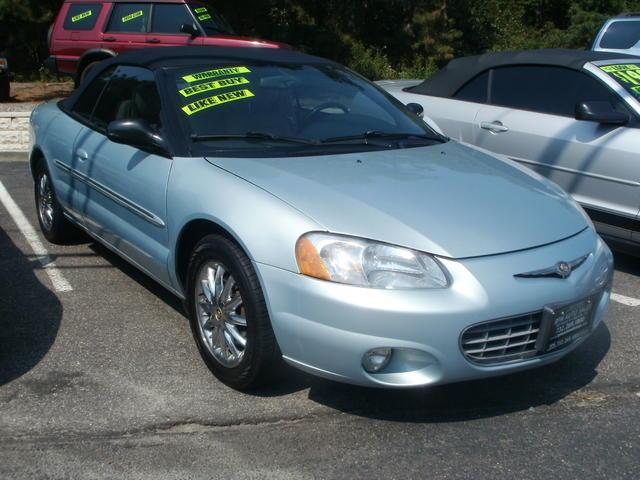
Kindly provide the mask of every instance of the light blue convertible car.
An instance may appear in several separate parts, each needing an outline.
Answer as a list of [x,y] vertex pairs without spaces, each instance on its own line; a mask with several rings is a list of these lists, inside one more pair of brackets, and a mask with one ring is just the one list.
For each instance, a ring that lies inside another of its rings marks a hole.
[[30,158],[40,225],[47,240],[63,243],[79,227],[184,300],[196,342],[207,365],[220,380],[237,389],[253,389],[279,369],[281,359],[312,374],[355,384],[389,387],[414,387],[495,376],[547,364],[561,358],[586,339],[602,320],[608,305],[613,271],[611,254],[580,207],[555,184],[503,158],[452,141],[430,129],[419,117],[415,104],[406,107],[363,78],[336,63],[291,51],[254,49],[169,48],[128,53],[95,67],[81,89],[65,102],[43,104],[32,114],[33,144]]

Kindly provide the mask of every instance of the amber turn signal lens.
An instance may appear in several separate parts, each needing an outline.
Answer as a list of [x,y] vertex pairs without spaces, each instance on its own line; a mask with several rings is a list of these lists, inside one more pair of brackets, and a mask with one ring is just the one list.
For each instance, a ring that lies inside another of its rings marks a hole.
[[305,237],[301,237],[296,244],[296,258],[301,273],[308,276],[324,280],[330,280],[331,276],[312,241]]

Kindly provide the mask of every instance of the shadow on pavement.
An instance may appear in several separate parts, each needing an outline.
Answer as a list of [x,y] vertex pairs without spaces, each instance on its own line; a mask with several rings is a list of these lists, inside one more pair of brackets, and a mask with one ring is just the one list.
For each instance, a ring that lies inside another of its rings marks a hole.
[[397,421],[430,423],[460,421],[497,416],[555,403],[589,384],[597,376],[597,367],[610,348],[611,340],[609,331],[605,324],[601,324],[586,342],[562,360],[554,364],[525,372],[490,379],[414,390],[377,390],[338,384],[320,380],[313,380],[309,395],[311,400],[335,409],[364,417]]
[[90,239],[91,242],[88,246],[95,254],[107,260],[112,265],[121,271],[133,280],[142,286],[148,291],[160,299],[182,316],[186,318],[181,300],[148,276],[101,244]]
[[614,252],[615,263],[616,269],[620,271],[631,275],[640,276],[640,258],[631,256],[623,253]]
[[41,266],[37,261],[30,262],[14,244],[4,231],[0,230],[0,386],[15,380],[31,370],[45,357],[55,340],[61,321],[63,309],[56,295],[39,281],[33,270]]

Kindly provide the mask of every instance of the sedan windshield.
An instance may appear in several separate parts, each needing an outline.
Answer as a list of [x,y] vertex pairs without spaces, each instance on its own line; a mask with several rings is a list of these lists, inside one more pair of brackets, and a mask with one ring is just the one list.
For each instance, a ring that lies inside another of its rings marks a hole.
[[222,153],[240,149],[263,152],[265,156],[274,154],[273,150],[281,150],[284,155],[303,149],[327,152],[416,147],[442,142],[443,138],[432,130],[419,118],[390,96],[369,82],[345,68],[332,64],[307,64],[293,65],[217,63],[209,65],[174,70],[171,84],[179,115],[187,127],[190,138],[199,147]]
[[640,100],[640,63],[627,63],[621,64],[602,66],[600,68],[615,80],[637,100]]

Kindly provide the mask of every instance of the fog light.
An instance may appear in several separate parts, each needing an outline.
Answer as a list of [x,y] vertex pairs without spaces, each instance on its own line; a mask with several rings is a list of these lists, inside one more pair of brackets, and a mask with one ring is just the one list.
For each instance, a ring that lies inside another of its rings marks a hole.
[[363,357],[362,364],[364,369],[369,373],[376,373],[384,369],[389,363],[391,359],[393,351],[391,348],[376,348],[367,352]]

